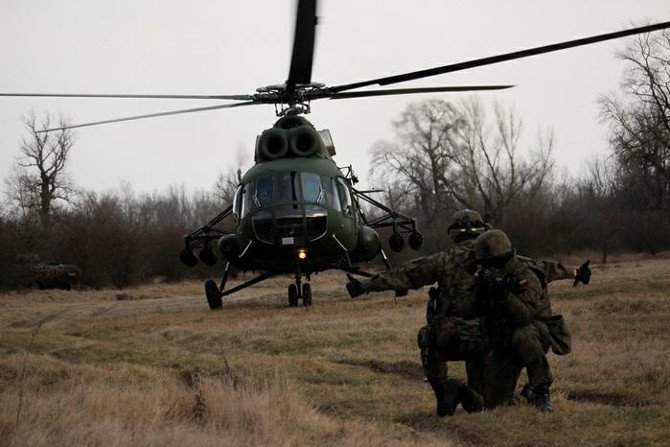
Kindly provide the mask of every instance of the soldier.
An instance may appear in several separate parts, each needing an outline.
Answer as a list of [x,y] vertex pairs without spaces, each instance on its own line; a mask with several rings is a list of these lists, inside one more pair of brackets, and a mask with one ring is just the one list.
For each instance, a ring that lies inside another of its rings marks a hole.
[[[482,408],[483,401],[481,396],[485,394],[484,383],[484,346],[477,319],[463,319],[460,313],[461,302],[471,295],[474,282],[475,265],[474,260],[474,240],[487,229],[487,225],[476,211],[466,209],[456,212],[451,218],[448,233],[455,245],[446,252],[442,252],[414,261],[406,267],[393,270],[361,282],[348,275],[347,291],[353,297],[370,292],[390,290],[417,289],[437,282],[437,289],[431,288],[430,299],[427,310],[427,325],[418,332],[418,339],[424,372],[435,394],[437,402],[437,415],[442,416],[453,414],[459,401],[467,411],[476,411]],[[545,270],[547,279],[576,278],[588,283],[587,273],[591,274],[586,264],[579,269],[566,269],[559,263],[546,262],[537,264],[538,268]],[[468,379],[468,388],[448,377],[447,361],[459,361],[465,360]]]
[[[369,280],[361,282],[348,275],[347,291],[353,297],[370,292],[390,290],[417,289],[437,282],[437,289],[431,287],[430,299],[427,309],[427,325],[420,329],[417,337],[425,373],[437,399],[437,414],[441,416],[453,414],[458,403],[462,403],[467,412],[481,409],[485,393],[484,384],[484,356],[485,350],[477,319],[463,319],[460,314],[460,302],[470,296],[474,281],[475,266],[474,259],[474,240],[489,228],[476,211],[466,209],[456,212],[451,218],[448,233],[455,244],[450,250],[414,261],[408,266],[377,275]],[[547,282],[552,280],[570,278],[587,283],[590,275],[587,262],[578,269],[567,269],[559,263],[543,261],[538,262],[527,260],[543,272]],[[448,368],[447,361],[465,360],[468,379],[468,388],[447,377]]]
[[553,411],[549,390],[552,380],[549,364],[545,354],[550,346],[556,354],[567,354],[570,350],[570,336],[561,315],[552,315],[551,307],[542,276],[532,270],[524,260],[514,256],[511,243],[505,233],[499,230],[490,230],[479,236],[475,242],[474,249],[475,258],[482,268],[477,274],[475,291],[460,303],[462,315],[467,318],[479,318],[481,330],[488,351],[485,362],[483,395],[487,407],[493,407],[511,401],[521,370],[526,367],[529,383],[522,393],[544,412]]

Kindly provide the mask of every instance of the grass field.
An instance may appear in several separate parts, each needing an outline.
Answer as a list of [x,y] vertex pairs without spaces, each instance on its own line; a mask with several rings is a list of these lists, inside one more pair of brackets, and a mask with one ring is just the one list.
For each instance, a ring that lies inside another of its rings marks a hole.
[[[459,409],[452,418],[436,418],[432,393],[423,380],[414,337],[424,318],[425,289],[394,301],[392,294],[374,294],[353,301],[345,295],[342,273],[320,274],[313,279],[314,304],[313,308],[285,308],[285,296],[289,278],[269,281],[239,293],[218,312],[208,311],[200,283],[160,284],[119,291],[39,291],[0,294],[0,446],[53,445],[162,445],[385,446],[491,445],[512,446],[555,445],[670,445],[670,260],[647,260],[595,266],[591,285],[573,288],[566,282],[549,285],[555,312],[564,314],[572,330],[574,346],[570,356],[549,356],[556,380],[552,390],[556,412],[544,415],[531,407],[507,407],[470,415]],[[453,375],[464,378],[462,365],[452,364]]]

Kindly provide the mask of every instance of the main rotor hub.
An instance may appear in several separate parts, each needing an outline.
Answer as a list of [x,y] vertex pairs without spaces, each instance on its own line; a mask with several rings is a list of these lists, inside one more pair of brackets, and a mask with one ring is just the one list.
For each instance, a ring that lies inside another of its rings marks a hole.
[[253,96],[253,100],[257,102],[266,103],[275,105],[275,112],[277,116],[281,116],[302,114],[307,114],[311,112],[310,101],[317,98],[322,97],[325,89],[325,84],[313,82],[315,83],[299,84],[292,86],[285,84],[278,84],[261,87],[256,89],[257,93]]

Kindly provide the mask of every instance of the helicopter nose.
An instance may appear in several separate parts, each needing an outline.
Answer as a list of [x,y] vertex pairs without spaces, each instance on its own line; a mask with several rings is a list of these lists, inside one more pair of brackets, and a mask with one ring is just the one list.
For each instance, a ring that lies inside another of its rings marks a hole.
[[326,233],[328,219],[326,210],[320,206],[310,205],[299,207],[292,205],[283,205],[275,208],[273,212],[266,210],[256,213],[252,219],[256,235],[260,241],[277,245],[284,247],[302,245],[317,240]]

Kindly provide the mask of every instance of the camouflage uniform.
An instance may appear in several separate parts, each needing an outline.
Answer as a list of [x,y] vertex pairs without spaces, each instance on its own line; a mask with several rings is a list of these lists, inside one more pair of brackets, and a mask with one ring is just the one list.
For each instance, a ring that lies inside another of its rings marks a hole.
[[[448,381],[448,361],[465,361],[469,388],[486,398],[487,406],[500,399],[498,388],[509,389],[509,384],[497,383],[495,371],[487,373],[486,363],[489,362],[485,341],[489,337],[482,337],[479,320],[473,314],[464,319],[460,309],[471,303],[472,291],[475,285],[473,249],[475,240],[469,239],[460,242],[450,249],[415,261],[408,266],[378,275],[361,283],[365,292],[420,288],[434,283],[438,284],[434,315],[428,325],[421,328],[417,337],[422,356],[424,371],[439,401],[441,393],[454,392],[454,385]],[[546,314],[551,314],[548,297],[538,278],[541,276],[546,283],[555,280],[575,278],[575,269],[564,267],[561,263],[550,261],[538,261],[520,257],[516,267],[524,266],[525,271],[530,272],[526,265],[534,270],[529,277],[542,299],[541,307],[546,307]],[[523,346],[522,351],[526,352],[526,345],[531,345],[535,328],[521,330],[514,341]],[[505,373],[505,377],[515,377],[513,391],[519,372],[515,375]],[[502,364],[499,359],[494,365]],[[493,387],[485,384],[494,383]]]
[[[477,268],[474,255],[475,238],[487,230],[488,226],[476,211],[465,209],[453,214],[447,232],[456,244],[450,250],[417,260],[405,267],[389,271],[362,282],[348,275],[347,290],[352,298],[363,293],[389,290],[404,291],[436,283],[438,288],[431,288],[429,305],[426,313],[428,325],[420,329],[417,337],[425,374],[435,392],[438,404],[438,415],[452,414],[459,401],[468,412],[478,409],[477,404],[483,401],[481,395],[486,394],[485,381],[487,347],[481,333],[479,319],[464,319],[461,312],[462,302],[470,299],[475,283],[474,275]],[[560,263],[522,258],[537,274],[543,284],[559,279],[575,278],[577,269],[566,268]],[[447,377],[447,361],[465,360],[469,388]],[[588,262],[580,268],[580,281],[587,283],[589,274]],[[546,339],[550,338],[548,327],[537,324]],[[545,292],[543,296],[549,302]]]
[[423,286],[437,283],[437,293],[434,305],[434,312],[428,325],[420,329],[418,336],[419,347],[422,351],[422,361],[427,379],[433,388],[439,401],[446,391],[447,383],[448,361],[465,361],[469,387],[478,391],[483,391],[483,370],[481,361],[484,350],[477,320],[466,320],[460,316],[461,301],[470,295],[474,282],[472,263],[473,238],[456,243],[450,250],[432,255],[413,262],[407,267],[380,274],[362,283],[365,292],[405,289],[417,289]]
[[[555,279],[550,276],[555,270],[547,269],[548,275],[526,259],[513,256],[510,245],[504,256],[496,255],[483,259],[485,269],[478,273],[474,292],[462,301],[461,313],[468,318],[480,317],[481,332],[487,347],[483,395],[488,408],[512,401],[518,378],[522,369],[526,368],[531,389],[542,390],[543,398],[535,402],[543,411],[552,411],[548,389],[553,380],[546,354],[551,346],[555,353],[564,354],[570,352],[570,336],[561,315],[553,315],[546,287],[547,280]],[[481,261],[480,241],[496,231],[493,237],[503,237],[509,243],[506,235],[497,229],[481,235],[475,243],[476,257]],[[564,274],[570,273],[564,268]],[[554,265],[560,269],[560,264]]]

